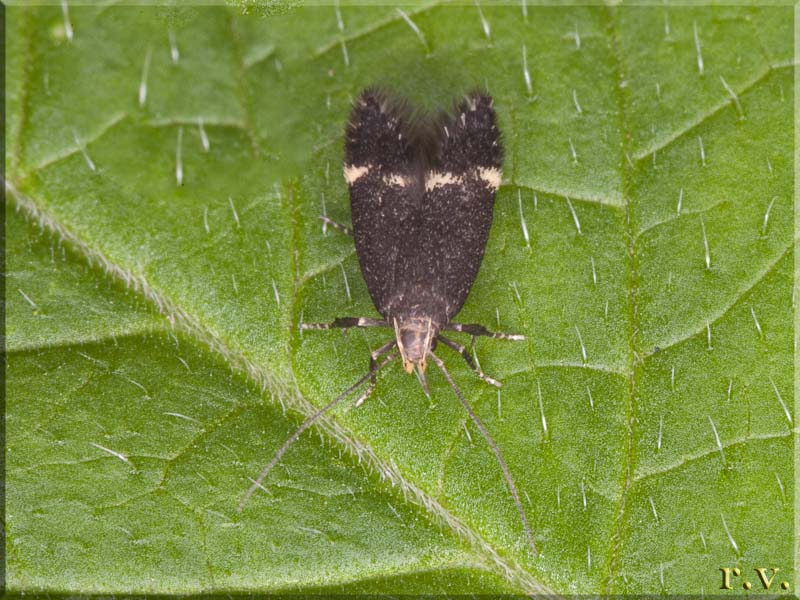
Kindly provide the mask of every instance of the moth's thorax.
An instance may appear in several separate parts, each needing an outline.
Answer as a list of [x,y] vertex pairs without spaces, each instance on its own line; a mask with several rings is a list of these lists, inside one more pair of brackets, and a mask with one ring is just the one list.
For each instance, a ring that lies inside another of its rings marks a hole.
[[394,318],[394,327],[397,341],[406,372],[411,373],[416,365],[420,373],[424,373],[426,365],[426,357],[433,348],[435,340],[440,328],[440,324],[427,317],[414,316],[405,318]]

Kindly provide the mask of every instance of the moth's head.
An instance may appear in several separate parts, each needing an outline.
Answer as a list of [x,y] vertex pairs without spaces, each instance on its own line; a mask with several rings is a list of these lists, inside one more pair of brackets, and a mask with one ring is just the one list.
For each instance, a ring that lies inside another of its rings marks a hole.
[[419,375],[424,375],[427,355],[435,348],[435,339],[439,329],[430,318],[416,317],[411,317],[403,320],[394,319],[394,325],[397,342],[406,372],[411,374],[416,366]]

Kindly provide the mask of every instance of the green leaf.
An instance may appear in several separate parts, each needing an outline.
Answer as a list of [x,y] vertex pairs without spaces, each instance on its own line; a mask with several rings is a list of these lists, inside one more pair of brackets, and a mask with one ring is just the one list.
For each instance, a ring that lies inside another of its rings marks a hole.
[[[793,358],[793,72],[791,7],[525,7],[515,6],[307,7],[254,16],[223,8],[8,7],[7,44],[7,576],[11,592],[173,593],[222,592],[709,594],[720,587],[720,567],[741,567],[733,589],[762,589],[753,568],[780,568],[772,589],[794,581]],[[505,383],[500,393],[478,380],[456,353],[438,352],[500,448],[522,496],[539,552],[534,558],[496,458],[435,369],[430,375],[431,401],[397,365],[381,372],[377,392],[359,409],[344,404],[297,441],[241,513],[238,500],[294,428],[365,373],[370,352],[390,337],[389,330],[299,331],[299,323],[375,315],[349,238],[321,227],[320,214],[348,223],[347,191],[340,176],[342,132],[353,96],[375,83],[395,88],[423,107],[441,105],[472,87],[487,87],[495,99],[507,155],[484,265],[458,320],[526,334],[526,341],[478,340],[475,351],[484,371]]]

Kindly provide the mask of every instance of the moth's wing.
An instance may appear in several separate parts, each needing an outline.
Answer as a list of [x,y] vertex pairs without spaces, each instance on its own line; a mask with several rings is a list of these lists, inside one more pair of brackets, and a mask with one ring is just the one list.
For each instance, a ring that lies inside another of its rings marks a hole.
[[354,237],[357,255],[367,287],[374,304],[380,313],[385,316],[397,276],[395,268],[403,241],[414,228],[419,217],[418,209],[422,196],[420,169],[416,166],[411,116],[408,107],[374,88],[363,91],[354,105],[347,128],[345,152],[344,175],[349,187]]
[[444,299],[447,322],[453,318],[465,301],[480,267],[492,223],[494,199],[501,182],[503,151],[492,99],[488,94],[472,93],[457,105],[454,114],[441,118],[437,124],[439,139],[438,149],[424,177],[424,198],[421,207],[420,242],[419,258],[429,262],[424,268],[435,274],[437,293]]

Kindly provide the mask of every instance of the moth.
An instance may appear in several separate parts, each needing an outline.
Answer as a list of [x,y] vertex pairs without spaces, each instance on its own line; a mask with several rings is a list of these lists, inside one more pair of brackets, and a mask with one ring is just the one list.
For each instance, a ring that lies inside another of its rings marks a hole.
[[369,386],[354,404],[361,405],[375,389],[378,370],[399,356],[407,373],[416,373],[425,393],[429,395],[425,372],[429,359],[437,365],[493,452],[501,468],[522,521],[531,550],[536,553],[531,531],[515,484],[497,444],[460,391],[442,361],[434,352],[439,342],[459,353],[471,368],[484,381],[498,387],[502,384],[482,372],[465,346],[447,337],[441,332],[452,331],[475,335],[522,341],[525,336],[493,332],[478,324],[461,324],[452,321],[465,302],[481,264],[492,223],[494,199],[501,182],[503,150],[492,98],[486,93],[472,92],[455,104],[453,111],[432,115],[415,113],[407,102],[376,88],[365,89],[355,103],[347,126],[343,171],[351,201],[352,230],[322,217],[329,224],[353,235],[359,264],[371,298],[382,319],[362,317],[339,317],[331,323],[301,323],[303,329],[379,327],[393,329],[394,337],[371,353],[369,372],[337,398],[311,416],[292,434],[257,478],[240,503],[240,509],[295,440],[321,416],[369,380]]

